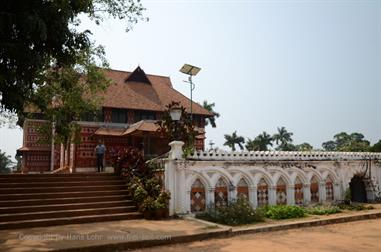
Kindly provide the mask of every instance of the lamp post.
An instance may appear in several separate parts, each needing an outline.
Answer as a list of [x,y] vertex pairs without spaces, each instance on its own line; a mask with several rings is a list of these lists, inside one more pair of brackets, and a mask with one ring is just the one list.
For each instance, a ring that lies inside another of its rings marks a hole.
[[169,109],[170,116],[172,120],[175,124],[174,133],[174,140],[178,140],[178,122],[181,118],[182,113],[182,109],[181,108],[177,106],[174,106]]
[[192,107],[193,105],[192,94],[195,87],[194,83],[192,81],[192,76],[196,76],[201,69],[201,68],[188,64],[184,64],[180,71],[181,72],[185,74],[189,75],[188,80],[189,81],[183,81],[190,84],[190,101],[191,99],[190,106],[190,114],[191,124],[192,122]]

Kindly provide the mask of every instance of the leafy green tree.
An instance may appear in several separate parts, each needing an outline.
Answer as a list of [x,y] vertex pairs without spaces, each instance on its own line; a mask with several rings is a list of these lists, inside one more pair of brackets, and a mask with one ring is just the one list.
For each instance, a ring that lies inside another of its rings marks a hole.
[[336,149],[336,142],[332,140],[322,143],[322,146],[324,150],[329,151],[335,151]]
[[287,150],[292,150],[295,148],[291,144],[293,140],[292,137],[293,133],[292,132],[288,132],[285,127],[279,127],[277,128],[278,132],[275,134],[274,134],[272,138],[273,138],[275,142],[278,146],[276,149],[278,150],[289,151]]
[[268,150],[268,146],[272,146],[273,144],[273,138],[268,134],[264,131],[263,133],[257,136],[254,140],[248,139],[248,141],[246,143],[246,149],[250,151],[266,151]]
[[216,126],[215,120],[221,115],[219,113],[214,111],[215,103],[209,103],[205,100],[203,103],[203,107],[207,110],[213,114],[213,116],[211,117],[206,118],[205,125],[206,126],[210,124],[214,129]]
[[229,147],[234,151],[236,150],[235,145],[238,145],[241,150],[243,150],[243,145],[245,142],[245,141],[244,137],[240,136],[238,136],[236,131],[235,130],[232,134],[232,135],[225,134],[224,136],[225,140],[224,146],[228,146]]
[[295,146],[296,150],[299,151],[311,151],[313,150],[313,146],[308,143],[305,142],[305,143],[300,144]]
[[370,149],[370,151],[375,152],[381,152],[381,140],[378,141],[378,142],[373,145]]
[[78,53],[91,47],[91,31],[79,31],[80,17],[86,16],[98,24],[109,18],[116,18],[126,21],[126,30],[131,29],[132,25],[141,20],[144,9],[139,0],[68,0],[64,1],[30,0],[1,1],[0,23],[0,109],[15,112],[22,113],[25,102],[32,99],[36,87],[44,85],[46,70],[51,68],[52,64],[59,67],[75,63]]
[[370,141],[366,140],[363,134],[359,133],[356,132],[351,134],[347,134],[346,132],[343,132],[339,133],[334,136],[334,140],[328,141],[323,143],[322,146],[325,150],[334,151],[362,152],[371,150],[370,149]]
[[76,64],[53,68],[45,73],[45,85],[38,87],[32,104],[43,114],[45,119],[50,122],[43,125],[38,129],[45,140],[51,141],[52,135],[52,131],[54,131],[54,140],[55,144],[63,144],[65,151],[67,150],[71,143],[80,143],[80,132],[81,128],[78,122],[83,114],[91,114],[96,116],[100,108],[102,97],[101,93],[107,88],[109,82],[104,75],[100,67],[107,67],[107,62],[105,61],[103,48],[99,47],[84,50],[77,54]]
[[0,173],[9,173],[11,172],[11,168],[13,164],[13,163],[10,156],[0,150]]

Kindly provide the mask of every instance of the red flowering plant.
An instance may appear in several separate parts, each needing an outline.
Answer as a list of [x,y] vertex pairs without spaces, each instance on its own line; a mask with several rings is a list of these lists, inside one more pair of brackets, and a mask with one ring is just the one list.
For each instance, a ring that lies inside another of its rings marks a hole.
[[[147,165],[141,151],[136,148],[126,147],[128,148],[123,148],[114,152],[113,157],[113,164],[116,173],[126,178],[127,180],[127,185],[131,193],[141,212],[150,212],[162,209],[167,209],[170,197],[170,194],[162,188],[159,180],[154,175],[153,169]],[[151,213],[147,218],[151,218]]]

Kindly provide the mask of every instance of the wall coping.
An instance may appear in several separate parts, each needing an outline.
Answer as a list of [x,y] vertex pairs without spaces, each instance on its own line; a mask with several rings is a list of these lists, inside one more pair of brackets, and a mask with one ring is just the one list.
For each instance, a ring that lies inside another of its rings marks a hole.
[[235,160],[238,161],[298,161],[300,160],[305,161],[318,160],[331,161],[372,160],[377,160],[381,161],[381,152],[337,152],[315,151],[306,152],[298,151],[250,151],[234,152],[224,151],[218,150],[220,151],[197,151],[187,156],[187,160],[204,160],[227,161]]

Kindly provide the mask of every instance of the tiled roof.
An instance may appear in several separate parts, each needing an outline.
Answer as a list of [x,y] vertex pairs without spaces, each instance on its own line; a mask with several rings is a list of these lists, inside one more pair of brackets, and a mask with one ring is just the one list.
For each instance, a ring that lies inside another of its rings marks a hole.
[[[106,91],[104,95],[103,107],[121,108],[128,109],[159,111],[164,111],[166,105],[170,104],[173,101],[180,102],[180,104],[186,108],[187,112],[190,112],[190,100],[185,96],[173,88],[169,77],[153,75],[146,75],[150,83],[131,81],[126,81],[131,73],[117,70],[105,70],[105,75],[113,82]],[[212,116],[212,114],[197,103],[193,102],[192,111],[193,109],[193,114]]]

